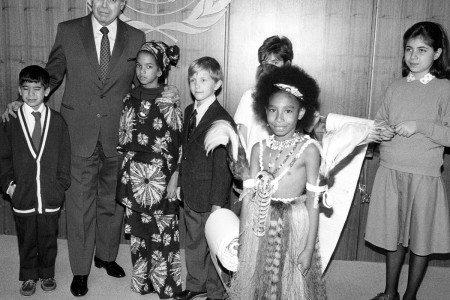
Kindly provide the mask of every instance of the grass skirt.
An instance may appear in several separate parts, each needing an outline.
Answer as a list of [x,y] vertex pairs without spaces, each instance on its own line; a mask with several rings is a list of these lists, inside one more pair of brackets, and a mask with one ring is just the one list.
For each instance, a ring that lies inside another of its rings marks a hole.
[[229,293],[231,299],[253,300],[268,299],[275,299],[318,300],[327,299],[325,285],[321,272],[321,263],[318,250],[318,240],[312,259],[311,268],[305,277],[302,273],[297,259],[306,246],[309,227],[309,220],[304,198],[287,203],[272,201],[268,217],[266,221],[266,230],[264,236],[258,237],[254,234],[251,225],[252,210],[257,208],[255,202],[247,196],[242,202],[239,255],[239,269],[233,277]]

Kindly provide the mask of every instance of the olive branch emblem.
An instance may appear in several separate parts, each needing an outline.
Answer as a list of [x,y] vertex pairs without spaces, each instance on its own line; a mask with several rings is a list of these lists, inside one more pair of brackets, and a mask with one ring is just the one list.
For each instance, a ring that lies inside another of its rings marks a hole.
[[[147,34],[151,32],[156,31],[164,35],[176,43],[177,39],[166,31],[176,31],[188,34],[198,34],[207,31],[216,23],[221,19],[227,10],[227,7],[232,0],[200,0],[194,7],[188,17],[181,21],[164,23],[157,26],[153,26],[145,22],[133,20],[128,17],[124,14],[121,14],[120,19],[123,21]],[[143,15],[155,17],[179,13],[181,11],[186,9],[194,4],[197,0],[193,0],[186,5],[173,11],[157,14],[159,13],[148,13],[142,9],[137,9],[127,2],[126,7],[131,10]],[[167,0],[164,2],[153,0],[138,0],[146,4],[155,5],[161,5],[167,3],[172,3],[177,0]],[[86,0],[86,8],[88,14],[92,11],[92,0]]]

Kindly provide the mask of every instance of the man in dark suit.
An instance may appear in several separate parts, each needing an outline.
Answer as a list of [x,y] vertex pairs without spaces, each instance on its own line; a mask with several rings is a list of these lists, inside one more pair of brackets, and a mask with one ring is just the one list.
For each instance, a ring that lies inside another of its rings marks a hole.
[[[124,23],[118,18],[126,4],[126,0],[92,0],[92,14],[84,17],[59,23],[56,38],[48,60],[46,68],[51,77],[50,86],[52,92],[66,78],[65,90],[61,106],[61,113],[68,126],[71,142],[71,176],[72,184],[66,195],[67,229],[70,264],[74,275],[71,287],[72,295],[83,296],[88,292],[87,281],[95,249],[95,265],[100,268],[105,268],[108,274],[115,277],[125,277],[123,269],[115,262],[120,242],[120,233],[124,209],[116,203],[115,196],[119,159],[119,155],[116,149],[118,142],[119,122],[122,109],[124,96],[130,91],[135,72],[135,57],[140,47],[145,41],[144,33]],[[14,106],[21,103],[16,101],[8,105],[8,109],[2,118],[7,119],[7,113],[15,115],[12,111]]]
[[183,151],[180,167],[179,183],[184,204],[184,212],[186,228],[185,246],[186,268],[187,266],[186,290],[174,296],[175,300],[188,300],[207,294],[208,299],[224,299],[224,288],[211,260],[204,232],[205,224],[211,212],[221,207],[227,207],[232,177],[227,161],[227,153],[225,147],[219,147],[207,156],[204,147],[205,136],[212,123],[217,120],[225,120],[234,125],[233,119],[219,103],[215,96],[215,92],[221,87],[223,75],[219,64],[215,59],[208,57],[202,57],[192,63],[188,70],[190,87],[191,92],[195,99],[195,103],[188,106],[185,111]]
[[105,268],[108,274],[115,277],[126,276],[123,270],[115,261],[119,247],[123,210],[115,200],[115,196],[119,158],[116,148],[118,142],[119,122],[123,104],[122,100],[131,87],[135,71],[135,62],[130,59],[135,57],[140,47],[145,41],[144,33],[124,23],[118,18],[126,4],[126,0],[92,0],[92,15],[64,22],[59,24],[54,45],[51,51],[46,68],[51,76],[50,86],[52,90],[60,84],[65,76],[66,82],[61,107],[61,113],[68,125],[71,141],[72,156],[71,167],[72,184],[66,195],[67,227],[70,264],[74,275],[70,291],[76,296],[83,296],[88,292],[87,281],[95,248],[94,266]]
[[70,264],[74,275],[70,291],[76,296],[83,296],[88,292],[87,281],[95,248],[94,266],[105,269],[110,276],[119,277],[126,276],[123,270],[115,261],[119,247],[123,210],[115,200],[116,183],[119,164],[119,155],[116,149],[118,142],[119,122],[123,104],[122,100],[131,87],[135,71],[135,63],[129,59],[135,57],[140,47],[145,41],[144,33],[124,23],[118,18],[125,6],[126,0],[92,0],[92,15],[64,22],[59,24],[54,45],[49,56],[46,68],[51,76],[50,86],[52,90],[60,84],[65,76],[66,84],[61,106],[61,113],[68,125],[71,141],[72,156],[71,167],[72,184],[66,195],[67,227]]

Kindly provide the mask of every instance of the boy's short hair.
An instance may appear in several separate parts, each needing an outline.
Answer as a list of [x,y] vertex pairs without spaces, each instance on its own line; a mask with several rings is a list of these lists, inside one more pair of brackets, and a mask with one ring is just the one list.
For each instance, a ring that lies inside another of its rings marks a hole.
[[21,86],[26,82],[41,83],[44,87],[45,89],[49,87],[49,83],[50,79],[49,73],[43,68],[37,65],[31,65],[24,68],[20,71],[19,78],[19,85]]
[[220,65],[217,60],[211,57],[209,57],[205,56],[193,61],[189,67],[188,72],[188,78],[190,78],[196,73],[201,70],[204,70],[209,72],[212,78],[215,82],[218,82],[219,80],[223,81],[223,73]]

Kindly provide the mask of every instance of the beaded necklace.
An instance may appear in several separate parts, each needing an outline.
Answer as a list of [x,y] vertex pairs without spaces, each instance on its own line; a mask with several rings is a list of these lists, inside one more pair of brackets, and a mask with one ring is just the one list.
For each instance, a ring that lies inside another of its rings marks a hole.
[[[269,163],[268,162],[269,172],[271,172],[274,176],[280,170],[295,151],[298,145],[304,140],[304,136],[296,133],[294,133],[294,137],[288,140],[282,141],[281,142],[277,141],[276,142],[280,144],[275,145],[276,149],[271,146],[274,145],[274,136],[273,135],[269,137]],[[286,156],[282,162],[276,169],[272,171],[272,169],[276,164],[282,153],[285,148],[291,147],[292,146],[293,146],[291,150]],[[270,162],[271,160],[272,153],[271,149],[279,150],[281,150],[280,151],[273,162]],[[290,168],[296,160],[297,159],[294,159],[294,161],[290,164]],[[271,141],[270,142],[271,137],[273,140]]]
[[268,147],[273,150],[282,150],[290,147],[298,142],[298,140],[301,140],[303,136],[295,132],[292,138],[286,140],[280,141],[275,140],[275,135],[270,135],[268,139]]

